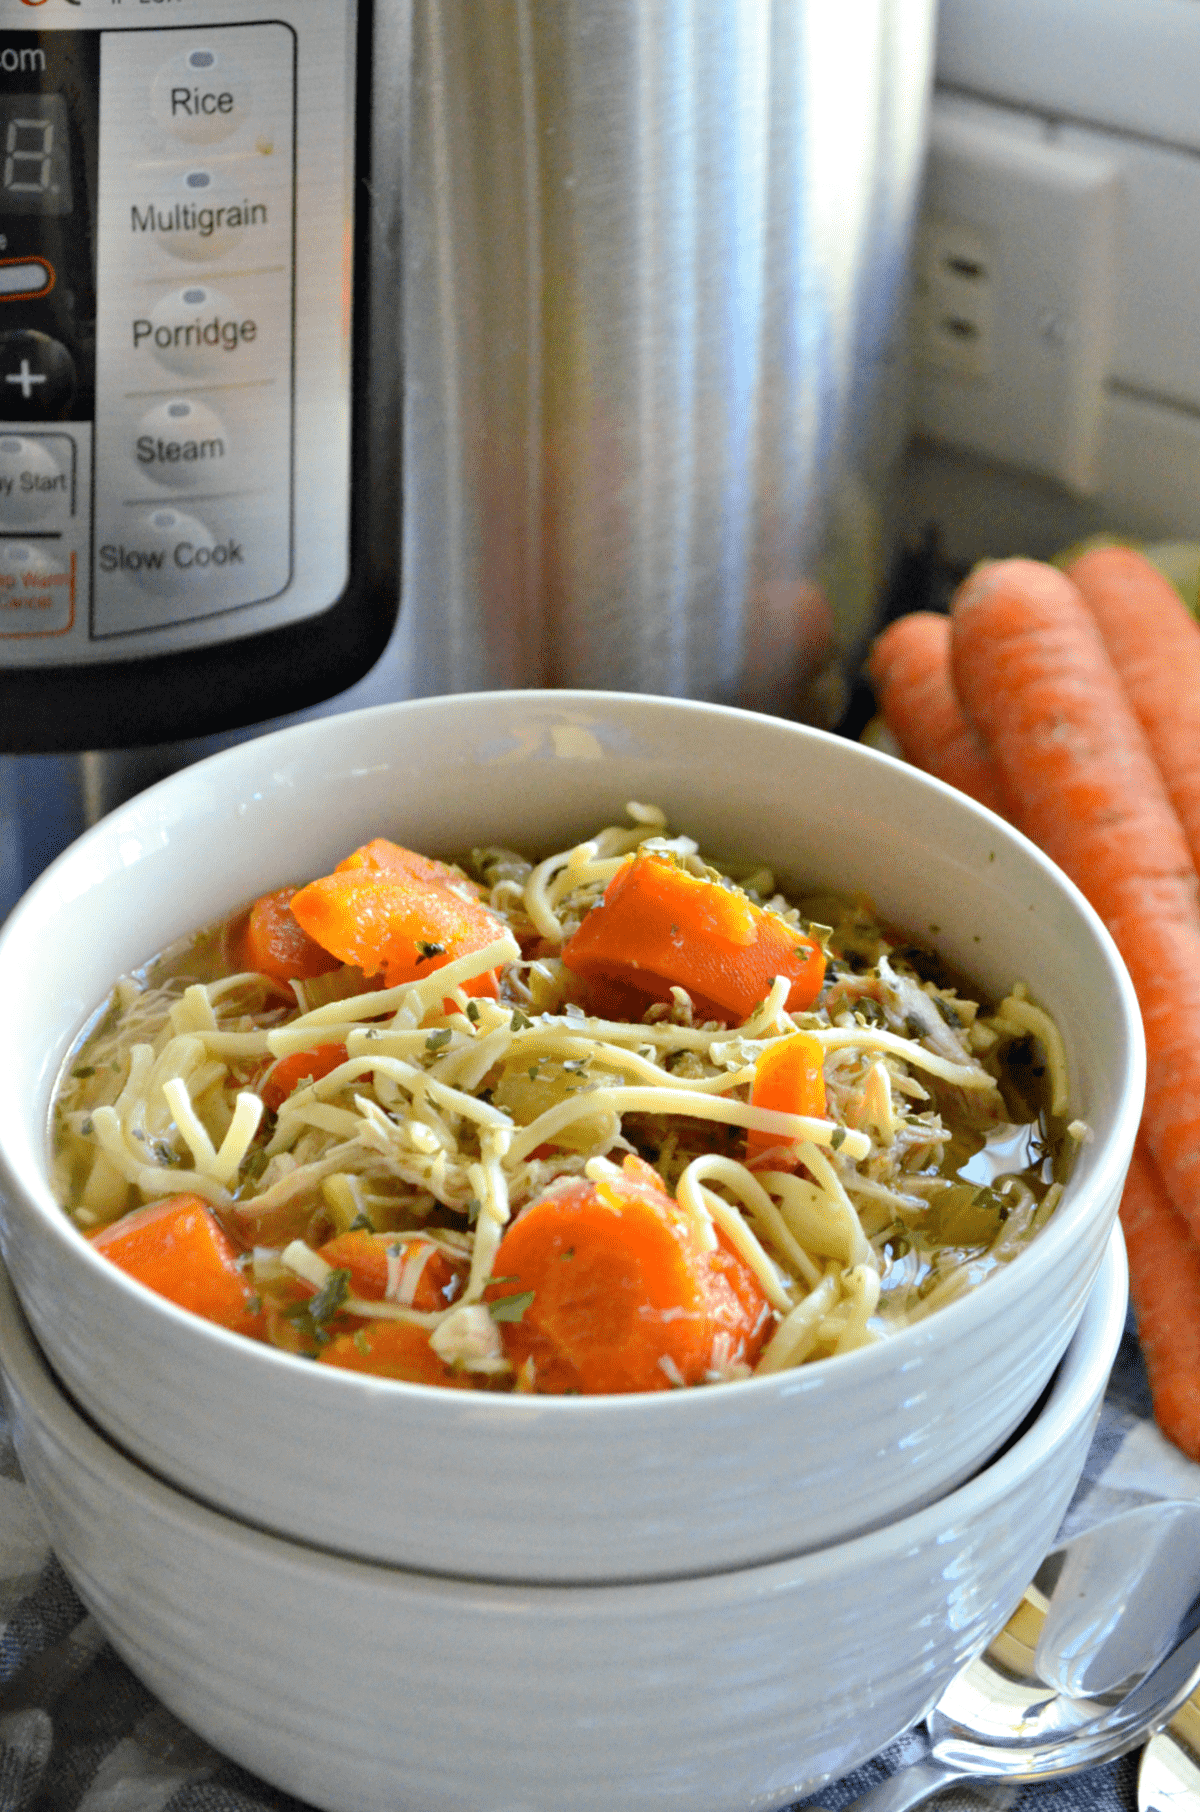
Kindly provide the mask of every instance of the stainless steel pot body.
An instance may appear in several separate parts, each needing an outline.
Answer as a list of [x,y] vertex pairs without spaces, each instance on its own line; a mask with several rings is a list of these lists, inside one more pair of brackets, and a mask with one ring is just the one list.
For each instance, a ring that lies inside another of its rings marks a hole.
[[904,411],[896,405],[908,245],[922,160],[935,0],[414,0],[404,179],[405,518],[397,691],[423,693],[526,684],[606,687],[702,697],[818,719],[830,711],[819,677],[865,626],[877,498]]

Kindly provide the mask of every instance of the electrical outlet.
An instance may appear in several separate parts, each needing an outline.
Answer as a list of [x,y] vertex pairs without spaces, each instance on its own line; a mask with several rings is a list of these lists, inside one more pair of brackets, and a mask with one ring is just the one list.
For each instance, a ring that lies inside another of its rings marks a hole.
[[922,223],[916,251],[915,274],[916,321],[914,350],[920,362],[968,378],[986,378],[992,370],[994,345],[992,253],[985,235],[957,221],[929,218]]
[[926,435],[1058,480],[1082,495],[1095,489],[1104,386],[1112,351],[1121,176],[1113,162],[1064,147],[1056,135],[1029,117],[939,94],[932,111],[922,217],[915,248],[913,332],[915,426]]

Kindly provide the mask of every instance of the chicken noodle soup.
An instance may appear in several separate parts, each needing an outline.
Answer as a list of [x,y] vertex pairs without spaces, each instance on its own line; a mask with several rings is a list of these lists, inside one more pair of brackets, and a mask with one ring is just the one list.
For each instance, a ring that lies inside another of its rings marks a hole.
[[377,839],[313,882],[272,893],[125,978],[65,1068],[54,1105],[53,1171],[64,1208],[112,1261],[186,1309],[315,1361],[404,1380],[483,1390],[606,1393],[727,1382],[847,1352],[931,1314],[1013,1258],[1053,1212],[1084,1127],[1073,1119],[1059,1033],[1017,980],[998,1006],[984,1006],[928,952],[887,926],[865,898],[781,893],[769,868],[730,875],[651,806],[630,804],[628,822],[539,862],[502,847],[477,848],[461,868]]

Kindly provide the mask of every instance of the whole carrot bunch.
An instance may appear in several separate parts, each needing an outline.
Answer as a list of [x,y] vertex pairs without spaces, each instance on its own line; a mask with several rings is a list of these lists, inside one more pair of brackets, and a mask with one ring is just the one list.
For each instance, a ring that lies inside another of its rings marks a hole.
[[949,617],[917,613],[889,625],[870,651],[869,670],[884,718],[909,760],[1007,817],[1070,875],[1105,921],[1127,965],[1141,1006],[1147,1042],[1147,1087],[1142,1126],[1120,1209],[1130,1262],[1131,1293],[1159,1427],[1185,1454],[1200,1460],[1200,884],[1200,630],[1171,585],[1136,551],[1114,546],[1092,549],[1063,572],[1031,560],[1010,560],[981,566],[958,588]]

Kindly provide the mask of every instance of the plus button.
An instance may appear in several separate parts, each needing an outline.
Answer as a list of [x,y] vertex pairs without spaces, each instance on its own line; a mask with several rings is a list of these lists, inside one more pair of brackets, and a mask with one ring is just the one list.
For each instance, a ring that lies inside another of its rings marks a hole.
[[4,381],[8,384],[20,385],[24,400],[29,401],[34,393],[32,386],[45,383],[47,379],[46,373],[36,373],[30,370],[28,359],[22,358],[19,372],[7,373]]
[[0,335],[0,419],[15,422],[61,418],[69,408],[76,389],[76,371],[74,362],[66,346],[45,334],[31,329],[18,329]]

